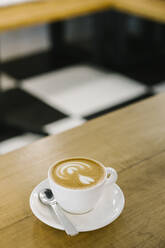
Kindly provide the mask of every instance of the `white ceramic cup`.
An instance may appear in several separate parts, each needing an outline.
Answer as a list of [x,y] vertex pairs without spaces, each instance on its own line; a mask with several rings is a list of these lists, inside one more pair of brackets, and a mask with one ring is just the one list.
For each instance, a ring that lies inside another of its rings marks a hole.
[[58,161],[49,168],[48,173],[48,178],[50,187],[57,201],[64,210],[71,213],[78,214],[82,214],[87,212],[93,209],[96,205],[101,197],[103,191],[107,184],[114,184],[116,181],[118,176],[116,170],[110,167],[106,167],[101,163],[95,160],[90,158],[79,157],[76,159],[80,159],[80,158],[94,161],[104,168],[105,172],[105,176],[102,181],[95,185],[88,188],[80,189],[73,189],[62,186],[58,184],[53,180],[52,175],[52,169],[60,162],[64,161],[68,159],[75,159],[75,157],[71,157],[73,158],[69,158],[62,160]]

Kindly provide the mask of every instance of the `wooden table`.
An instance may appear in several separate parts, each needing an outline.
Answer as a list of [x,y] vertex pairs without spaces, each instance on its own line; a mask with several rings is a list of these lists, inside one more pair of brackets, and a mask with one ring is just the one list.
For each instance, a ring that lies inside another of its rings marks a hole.
[[83,0],[40,0],[42,1],[31,2],[17,5],[4,8],[0,8],[0,31],[10,30],[11,29],[29,26],[43,23],[48,22],[63,20],[73,17],[79,16],[90,13],[109,8],[111,5],[111,0]]
[[[87,247],[108,248],[112,247],[115,248],[165,248],[165,112],[164,108],[165,104],[165,95],[162,94],[126,108],[94,120],[88,122],[82,126],[60,134],[55,136],[51,136],[19,150],[0,156],[0,187],[1,191],[0,210],[0,247],[3,248],[50,248],[54,247],[61,248],[83,248]],[[69,156],[80,156],[92,157],[102,162],[108,166],[110,165],[118,171],[119,175],[118,183],[123,190],[126,198],[126,206],[121,216],[113,223],[97,231],[82,233],[74,237],[69,237],[62,231],[56,230],[47,226],[38,220],[32,213],[29,207],[29,197],[32,190],[39,182],[47,177],[47,171],[50,164],[59,159]]]
[[49,22],[62,20],[77,16],[83,15],[94,12],[112,8],[123,11],[154,20],[165,23],[165,1],[161,0],[137,0],[139,1],[131,0],[82,0],[42,0],[34,2],[21,4],[4,8],[0,8],[0,31],[3,31],[17,28]]

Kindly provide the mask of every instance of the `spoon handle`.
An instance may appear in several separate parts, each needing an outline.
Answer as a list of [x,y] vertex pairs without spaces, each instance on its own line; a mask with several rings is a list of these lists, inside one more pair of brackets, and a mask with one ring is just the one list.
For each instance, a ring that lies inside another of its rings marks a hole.
[[61,208],[58,203],[56,203],[52,205],[51,206],[60,222],[63,226],[65,230],[66,233],[71,236],[77,235],[79,233],[74,226],[66,216],[63,212]]

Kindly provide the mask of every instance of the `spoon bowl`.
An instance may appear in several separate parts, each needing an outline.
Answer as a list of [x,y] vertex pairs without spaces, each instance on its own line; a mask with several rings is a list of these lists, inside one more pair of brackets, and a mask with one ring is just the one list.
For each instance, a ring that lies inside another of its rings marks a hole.
[[54,197],[53,193],[52,192],[49,188],[44,188],[46,189],[41,190],[39,194],[39,198],[41,202],[45,205],[49,205],[56,204],[57,202]]

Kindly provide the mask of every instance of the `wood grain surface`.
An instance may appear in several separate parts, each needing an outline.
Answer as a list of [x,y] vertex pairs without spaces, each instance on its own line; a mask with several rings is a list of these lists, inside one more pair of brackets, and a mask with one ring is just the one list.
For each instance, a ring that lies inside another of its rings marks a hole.
[[3,8],[0,8],[0,31],[10,30],[11,29],[23,27],[49,22],[62,20],[77,16],[78,16],[90,13],[109,8],[111,5],[111,0],[102,0],[104,1],[96,0],[85,0],[81,1],[77,0],[40,0],[42,1],[31,2]]
[[[0,213],[0,247],[5,248],[15,247],[20,248],[32,248],[34,247],[45,248],[57,247],[62,248],[66,247],[77,248],[93,247],[104,248],[110,247],[115,248],[142,248],[153,248],[157,247],[161,248],[165,247],[165,207],[165,126],[165,112],[164,108],[165,100],[165,95],[162,94],[94,120],[90,121],[83,125],[58,135],[48,137],[16,151],[0,156],[0,186],[1,190]],[[86,156],[99,160],[107,166],[112,166],[118,171],[119,175],[118,183],[123,190],[126,198],[126,206],[121,216],[113,223],[97,231],[82,233],[75,237],[67,237],[63,231],[59,231],[49,227],[42,223],[32,215],[29,205],[29,197],[32,190],[39,182],[47,177],[47,170],[52,163],[59,159],[65,158],[72,156]]]
[[165,1],[161,0],[137,0],[139,1],[131,0],[82,0],[84,1],[76,0],[42,0],[40,1],[32,2],[0,8],[0,31],[4,31],[17,28],[35,25],[43,23],[48,22],[63,20],[74,17],[88,14],[94,12],[112,8],[114,9],[123,11],[147,18],[161,22],[165,23]]

